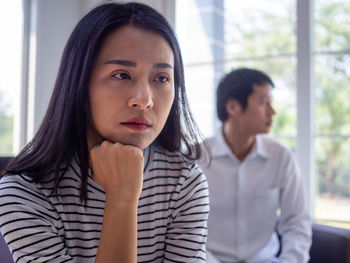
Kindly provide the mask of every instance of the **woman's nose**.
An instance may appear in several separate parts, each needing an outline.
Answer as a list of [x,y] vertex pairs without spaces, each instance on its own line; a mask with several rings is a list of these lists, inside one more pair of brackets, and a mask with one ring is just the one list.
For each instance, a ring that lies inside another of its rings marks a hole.
[[142,110],[144,110],[149,109],[153,107],[153,99],[151,85],[146,81],[139,81],[132,90],[132,94],[128,102],[128,106],[132,108],[136,108]]

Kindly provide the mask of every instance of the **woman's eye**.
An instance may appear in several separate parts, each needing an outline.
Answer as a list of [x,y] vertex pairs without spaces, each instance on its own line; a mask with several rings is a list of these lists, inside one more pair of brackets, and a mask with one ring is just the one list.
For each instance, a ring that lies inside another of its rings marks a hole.
[[167,76],[159,76],[155,78],[155,81],[163,83],[171,81],[169,80],[171,79]]
[[131,79],[129,75],[130,74],[124,73],[117,73],[112,75],[114,76],[112,77],[119,79]]

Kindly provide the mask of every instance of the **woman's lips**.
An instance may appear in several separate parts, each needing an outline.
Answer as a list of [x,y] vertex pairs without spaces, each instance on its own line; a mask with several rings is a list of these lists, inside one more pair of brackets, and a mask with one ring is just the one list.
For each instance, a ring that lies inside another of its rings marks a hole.
[[143,119],[131,119],[124,122],[121,122],[122,125],[126,126],[126,127],[136,131],[142,131],[146,130],[152,126],[147,120]]

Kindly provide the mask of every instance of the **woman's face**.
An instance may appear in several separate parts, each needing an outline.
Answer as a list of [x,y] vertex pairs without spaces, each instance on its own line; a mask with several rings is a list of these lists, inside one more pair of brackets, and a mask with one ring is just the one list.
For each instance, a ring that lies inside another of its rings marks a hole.
[[171,48],[163,37],[153,32],[131,26],[124,26],[110,34],[104,41],[93,68],[89,89],[89,94],[91,117],[88,123],[87,132],[89,148],[99,143],[104,139],[114,143],[117,142],[128,145],[133,145],[143,149],[150,145],[156,138],[164,126],[170,111],[174,98],[174,56]]

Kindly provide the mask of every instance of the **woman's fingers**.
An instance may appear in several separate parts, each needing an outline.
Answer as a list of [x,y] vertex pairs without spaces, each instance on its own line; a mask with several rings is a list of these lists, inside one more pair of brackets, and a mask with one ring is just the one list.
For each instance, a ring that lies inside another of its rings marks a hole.
[[143,153],[141,149],[135,146],[125,145],[118,143],[112,143],[104,140],[100,145],[93,147],[90,152],[90,156],[94,180],[104,189],[107,195],[115,197],[117,202],[130,202],[137,201],[142,189],[143,165],[144,160],[143,157]]

